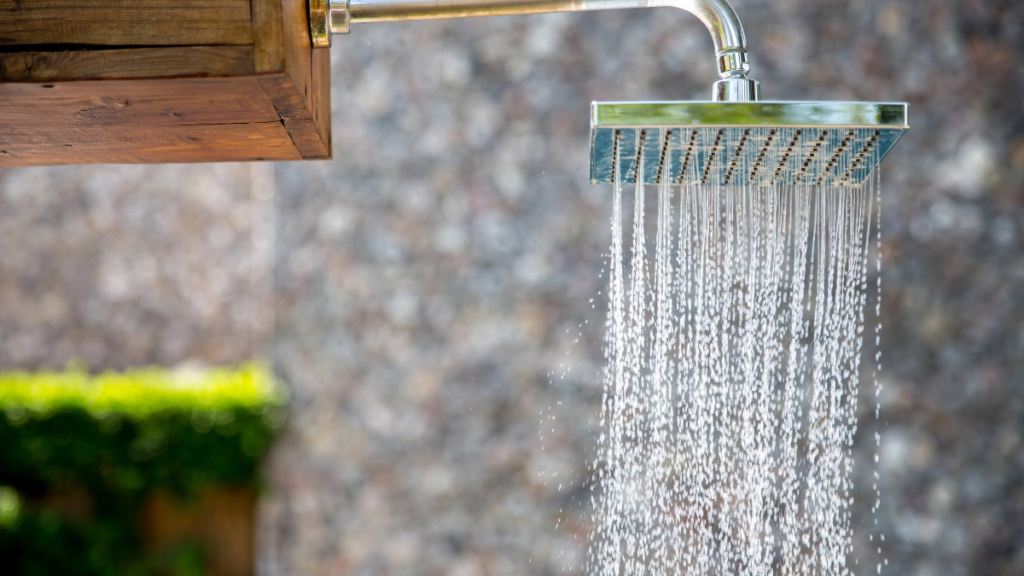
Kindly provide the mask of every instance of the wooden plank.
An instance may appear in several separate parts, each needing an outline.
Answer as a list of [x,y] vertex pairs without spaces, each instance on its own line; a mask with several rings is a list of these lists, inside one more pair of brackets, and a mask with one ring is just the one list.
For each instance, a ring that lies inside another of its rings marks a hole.
[[330,110],[330,50],[313,50],[309,37],[307,0],[252,0],[255,37],[255,68],[260,82],[292,136],[296,146],[306,159],[326,159],[331,157]]
[[285,65],[285,71],[289,76],[307,108],[309,108],[312,77],[311,67],[313,51],[308,29],[307,0],[283,0],[283,21]]
[[252,24],[254,39],[254,68],[257,73],[278,72],[284,71],[284,37],[282,17],[282,5],[281,0],[251,0]]
[[[261,82],[273,102],[300,152],[307,159],[329,159],[332,155],[331,148],[329,86],[328,82],[312,80],[317,77],[314,71],[308,85],[312,88],[308,98],[302,99],[294,87],[290,93],[284,90],[268,90],[268,86],[286,82],[268,82],[261,78]],[[329,79],[329,50],[315,50],[312,55],[311,69],[315,70],[319,68],[323,78]],[[283,75],[286,81],[291,79]]]
[[285,73],[259,75],[255,77],[260,84],[281,117],[294,119],[303,118],[311,118],[312,114],[306,106],[303,96],[298,90],[289,75]]
[[331,78],[330,49],[313,49],[312,53],[310,105],[313,114],[312,120],[316,127],[321,140],[326,148],[326,157],[330,158],[332,154],[331,125],[331,98],[330,94]]
[[[285,71],[294,86],[295,94],[285,100],[278,92],[267,91],[305,158],[331,158],[331,146],[330,115],[330,50],[313,50],[310,39],[308,25],[308,10],[306,0],[283,0],[283,18]],[[316,139],[312,137],[311,128],[315,129]]]
[[[0,145],[6,150],[0,164],[11,166],[15,155],[19,163],[166,162],[190,161],[187,142],[212,141],[209,130],[197,136],[171,130],[193,125],[219,129],[232,125],[274,125],[257,129],[257,134],[288,133],[290,142],[267,144],[268,154],[256,154],[250,142],[233,155],[210,145],[207,160],[271,157],[279,159],[330,158],[330,51],[311,48],[306,0],[209,0],[207,0],[0,0],[0,46],[47,46],[43,50],[0,53]],[[56,46],[130,46],[123,49],[55,50]],[[139,159],[131,159],[131,149],[139,149]],[[60,157],[47,162],[44,152]],[[188,78],[197,76],[226,76],[222,78]],[[120,148],[114,138],[124,139]],[[169,156],[160,160],[161,150]]]
[[154,80],[110,80],[44,83],[0,83],[0,166],[109,163],[161,163],[268,160],[297,160],[302,158],[272,103],[254,75],[225,78],[189,78]]
[[231,161],[302,160],[282,122],[215,125],[137,126],[100,126],[59,129],[42,126],[33,130],[22,127],[10,131],[5,128],[0,149],[0,167],[81,164],[182,163]]
[[300,119],[296,120],[284,119],[283,122],[290,135],[295,146],[304,159],[310,160],[317,159],[330,159],[330,149],[325,146],[315,124],[309,119]]
[[186,47],[56,51],[44,51],[0,53],[0,82],[17,82],[103,79],[153,78],[221,76],[240,76],[253,74],[253,46],[195,46]]
[[248,45],[253,43],[249,0],[0,0],[0,46],[23,45],[88,45],[173,46],[202,45]]
[[0,84],[0,145],[13,128],[43,126],[58,130],[66,128],[113,125],[124,126],[144,126],[278,122],[279,116],[254,76],[230,78],[84,81],[47,84],[13,83]]
[[325,141],[314,119],[313,112],[308,108],[305,100],[293,84],[290,76],[283,73],[256,76],[257,78],[282,119],[302,156],[307,159],[330,159],[329,139]]

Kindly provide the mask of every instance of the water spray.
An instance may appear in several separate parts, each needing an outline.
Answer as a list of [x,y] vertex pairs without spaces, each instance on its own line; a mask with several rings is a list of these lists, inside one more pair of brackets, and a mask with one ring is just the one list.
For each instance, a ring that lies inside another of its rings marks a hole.
[[[718,74],[710,101],[594,102],[591,107],[590,182],[613,184],[608,330],[599,463],[594,464],[595,518],[587,564],[594,576],[693,574],[807,575],[846,576],[852,573],[854,485],[851,481],[871,248],[880,259],[878,166],[909,127],[907,103],[863,102],[762,101],[758,82],[750,78],[746,39],[735,10],[724,0],[309,0],[314,45],[329,47],[332,33],[348,33],[353,23],[672,6],[693,13],[709,28],[714,44]],[[652,261],[646,251],[644,196],[647,184],[658,185],[658,222]],[[622,194],[626,185],[634,186],[632,246],[627,262]],[[885,562],[880,545],[872,567],[879,575]],[[876,512],[881,492],[873,485]]]

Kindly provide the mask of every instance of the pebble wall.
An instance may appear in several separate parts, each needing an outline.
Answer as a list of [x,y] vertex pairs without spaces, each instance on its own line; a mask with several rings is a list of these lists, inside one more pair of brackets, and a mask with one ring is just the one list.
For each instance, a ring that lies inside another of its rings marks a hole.
[[[429,575],[580,574],[587,520],[585,471],[596,433],[610,189],[588,184],[588,103],[592,100],[707,99],[714,73],[711,44],[700,22],[682,11],[656,10],[357,26],[333,47],[334,161],[268,165],[100,166],[0,170],[0,368],[60,366],[77,357],[97,369],[147,364],[230,363],[255,355],[268,357],[293,394],[289,426],[266,468],[270,488],[260,508],[258,564],[264,575]],[[1024,5],[1014,0],[908,1],[734,0],[749,35],[753,70],[766,98],[910,101],[912,129],[883,166],[883,358],[881,422],[872,421],[866,380],[854,524],[870,527],[870,433],[882,428],[880,525],[887,573],[913,576],[1024,575]],[[875,573],[876,545],[857,538],[857,574]]]

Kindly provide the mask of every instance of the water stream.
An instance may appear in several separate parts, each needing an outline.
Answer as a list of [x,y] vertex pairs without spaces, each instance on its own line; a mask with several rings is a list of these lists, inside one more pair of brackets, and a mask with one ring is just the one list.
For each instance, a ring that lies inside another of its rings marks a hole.
[[850,575],[853,444],[856,431],[869,270],[869,249],[876,240],[878,180],[874,176],[859,188],[660,186],[656,189],[657,217],[653,242],[648,241],[644,185],[637,185],[632,194],[632,233],[628,235],[628,198],[618,177],[614,185],[605,382],[594,507],[596,516],[588,558],[588,573],[596,576],[692,574],[795,575]]

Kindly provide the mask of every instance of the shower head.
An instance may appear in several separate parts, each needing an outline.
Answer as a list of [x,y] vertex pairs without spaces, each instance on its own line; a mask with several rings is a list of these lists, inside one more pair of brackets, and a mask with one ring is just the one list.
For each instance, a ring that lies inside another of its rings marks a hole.
[[748,76],[747,40],[738,17],[728,0],[308,0],[312,46],[330,47],[332,33],[348,33],[353,23],[637,8],[675,7],[697,15],[712,35],[719,78],[712,86],[712,102],[612,102],[591,104],[591,179],[592,183],[635,182],[638,177],[647,183],[772,186],[793,185],[820,186],[856,186],[865,180],[908,128],[906,103],[831,102],[760,102],[760,85]]
[[857,186],[864,182],[908,128],[906,103],[834,102],[759,102],[594,102],[591,108],[591,179],[592,183],[634,182],[638,177],[648,184],[767,186]]

